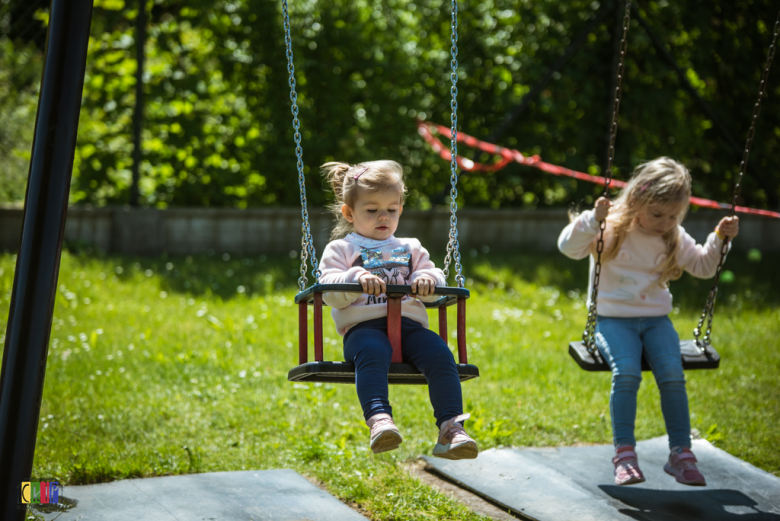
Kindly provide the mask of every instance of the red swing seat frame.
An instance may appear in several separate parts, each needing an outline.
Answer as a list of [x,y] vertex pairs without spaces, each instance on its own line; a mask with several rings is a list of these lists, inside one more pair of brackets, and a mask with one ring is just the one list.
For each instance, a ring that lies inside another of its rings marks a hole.
[[[289,371],[287,380],[302,382],[321,382],[355,384],[354,364],[345,362],[323,361],[323,293],[334,292],[351,292],[364,293],[360,284],[316,284],[295,295],[295,301],[299,309],[299,365]],[[409,285],[388,285],[386,290],[388,314],[387,312],[388,335],[393,351],[392,360],[388,378],[389,384],[425,385],[427,382],[421,372],[411,364],[403,363],[401,347],[401,300],[406,295],[414,294]],[[425,303],[426,308],[438,308],[439,334],[446,343],[448,338],[447,319],[447,308],[453,305],[457,306],[457,336],[458,358],[457,367],[461,382],[479,377],[479,369],[474,365],[468,364],[466,342],[466,301],[470,295],[466,288],[436,287],[434,293],[441,296],[436,301]],[[313,305],[314,362],[308,362],[309,339],[308,322],[308,307]]]

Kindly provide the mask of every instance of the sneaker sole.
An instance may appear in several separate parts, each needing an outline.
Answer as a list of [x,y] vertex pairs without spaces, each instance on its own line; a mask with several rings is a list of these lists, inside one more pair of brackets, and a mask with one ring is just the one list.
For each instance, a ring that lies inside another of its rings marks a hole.
[[646,478],[642,476],[643,477],[640,477],[634,476],[623,482],[618,482],[617,478],[616,480],[615,478],[615,484],[621,486],[631,485],[645,482]]
[[371,443],[371,449],[374,454],[381,453],[393,450],[399,447],[403,440],[401,436],[397,431],[389,430],[385,430],[378,435]]
[[706,486],[706,481],[695,481],[687,482],[679,479],[677,475],[671,467],[668,462],[664,466],[663,470],[668,474],[676,479],[677,482],[685,485],[692,486]]
[[478,455],[478,448],[475,441],[469,441],[455,446],[449,445],[442,445],[437,443],[433,450],[433,456],[451,460],[470,459],[475,459]]

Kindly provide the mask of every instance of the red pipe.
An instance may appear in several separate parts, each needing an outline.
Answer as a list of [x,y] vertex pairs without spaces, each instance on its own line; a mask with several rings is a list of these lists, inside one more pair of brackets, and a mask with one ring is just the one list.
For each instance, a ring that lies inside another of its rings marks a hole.
[[299,365],[307,363],[308,353],[308,315],[307,302],[303,301],[298,304],[299,308]]
[[402,363],[403,360],[401,346],[401,297],[388,297],[387,302],[387,314],[388,338],[391,344],[393,351],[391,363]]
[[438,308],[439,320],[439,335],[444,341],[446,345],[448,341],[447,322],[447,307],[443,305]]
[[466,298],[457,298],[457,333],[458,355],[460,364],[467,364],[466,335]]
[[314,336],[315,360],[319,362],[323,361],[323,336],[322,313],[322,293],[315,293],[314,298],[314,321],[313,325],[314,331]]

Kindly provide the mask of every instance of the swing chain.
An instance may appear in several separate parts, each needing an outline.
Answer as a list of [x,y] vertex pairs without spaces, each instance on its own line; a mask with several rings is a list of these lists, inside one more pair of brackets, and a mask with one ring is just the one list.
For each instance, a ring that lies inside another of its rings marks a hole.
[[[729,216],[733,218],[741,189],[741,181],[746,170],[749,153],[755,133],[756,124],[762,101],[768,81],[769,72],[774,55],[776,42],[780,33],[780,11],[774,27],[773,39],[769,48],[767,60],[759,88],[758,100],[754,106],[751,122],[741,163],[735,184]],[[726,237],[721,247],[719,262],[714,279],[714,283],[710,291],[697,326],[694,330],[695,342],[702,354],[710,344],[715,303],[718,290],[718,285],[726,255],[729,249],[730,238]],[[702,339],[702,329],[706,319],[707,327]]]
[[288,67],[291,107],[293,118],[294,139],[296,146],[298,181],[300,193],[302,222],[301,262],[300,271],[300,276],[298,280],[299,289],[303,291],[309,282],[306,275],[307,260],[310,256],[312,267],[312,274],[315,278],[315,283],[319,280],[320,272],[311,233],[307,203],[301,141],[300,124],[298,117],[299,111],[297,100],[296,83],[294,70],[290,23],[287,0],[282,0],[285,36],[286,52]]
[[[618,126],[619,109],[622,90],[622,80],[627,49],[627,35],[630,23],[631,0],[627,0],[623,22],[623,32],[620,44],[620,57],[617,72],[615,96],[613,107],[610,134],[604,189],[601,196],[609,198],[609,189],[612,179],[612,166],[614,158],[615,143]],[[599,236],[596,249],[596,259],[586,326],[582,337],[583,343],[591,356],[597,360],[597,350],[595,346],[595,331],[597,312],[598,291],[602,266],[601,258],[604,247],[604,232],[606,228],[606,219],[599,222]]]
[[443,271],[446,280],[449,276],[449,269],[450,261],[454,258],[456,273],[455,278],[459,288],[464,287],[464,278],[462,274],[461,257],[459,251],[459,247],[456,212],[458,207],[457,202],[457,183],[458,179],[457,164],[457,84],[458,78],[457,71],[458,63],[457,59],[458,49],[457,42],[458,38],[457,27],[457,0],[452,0],[451,39],[451,167],[451,182],[450,205],[451,213],[449,238]]

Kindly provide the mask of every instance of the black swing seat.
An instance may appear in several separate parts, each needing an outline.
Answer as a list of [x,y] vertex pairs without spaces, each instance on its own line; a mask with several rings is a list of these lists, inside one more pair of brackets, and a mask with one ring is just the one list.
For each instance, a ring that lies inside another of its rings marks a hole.
[[[363,292],[362,286],[357,283],[342,283],[328,284],[316,283],[300,292],[296,295],[294,300],[296,304],[305,302],[311,305],[314,303],[314,296],[318,293],[340,292],[361,293]],[[434,288],[434,294],[441,296],[437,300],[429,302],[422,302],[426,308],[438,308],[444,306],[448,307],[456,304],[458,298],[469,298],[470,294],[469,290],[464,288],[442,286]],[[412,293],[410,286],[404,285],[386,284],[386,295],[399,296]]]
[[[344,384],[355,384],[355,369],[352,363],[332,361],[323,361],[319,362],[309,362],[295,367],[289,371],[287,380],[297,382],[322,382]],[[414,365],[406,363],[391,364],[388,376],[388,384],[415,385],[427,385],[426,379]],[[477,366],[470,364],[456,364],[461,382],[474,379],[479,377],[479,370]]]
[[[720,362],[720,357],[717,351],[709,344],[703,354],[694,340],[681,340],[680,345],[683,368],[686,370],[705,369],[718,369]],[[586,371],[611,371],[610,367],[603,359],[598,352],[596,359],[589,353],[585,345],[582,341],[574,341],[569,343],[569,353],[579,366]],[[642,363],[642,370],[647,371],[652,370],[646,359],[643,356]]]

